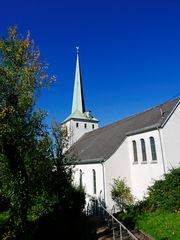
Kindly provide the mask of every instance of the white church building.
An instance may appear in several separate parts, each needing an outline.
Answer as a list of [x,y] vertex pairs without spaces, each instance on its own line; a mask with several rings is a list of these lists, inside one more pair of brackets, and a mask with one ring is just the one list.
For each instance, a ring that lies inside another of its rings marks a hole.
[[74,173],[74,180],[77,185],[82,185],[85,189],[88,198],[93,196],[104,200],[107,207],[110,208],[115,204],[111,198],[111,190],[114,178],[125,178],[127,184],[130,188],[133,195],[136,199],[141,200],[147,192],[148,186],[152,185],[153,181],[159,179],[173,167],[179,167],[180,159],[180,98],[172,100],[158,106],[153,107],[143,112],[133,115],[109,125],[98,129],[98,120],[92,116],[91,112],[86,112],[84,101],[78,49],[77,54],[72,111],[70,115],[61,125],[66,126],[70,137],[70,145],[69,154],[77,153],[77,162]]

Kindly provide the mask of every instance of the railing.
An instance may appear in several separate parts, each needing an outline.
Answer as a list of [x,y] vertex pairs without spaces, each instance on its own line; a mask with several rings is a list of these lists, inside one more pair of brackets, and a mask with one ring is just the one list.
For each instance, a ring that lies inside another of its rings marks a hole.
[[111,213],[107,211],[105,207],[100,203],[102,202],[99,202],[101,208],[103,209],[105,217],[108,223],[108,227],[111,229],[112,229],[113,240],[117,240],[118,239],[122,240],[125,239],[129,239],[138,240],[123,224],[114,217]]
[[[112,209],[111,213],[107,210],[99,200],[93,198],[93,208],[91,203],[90,205],[89,203],[87,209],[87,214],[96,215],[97,215],[103,218],[107,224],[110,231],[111,229],[112,233],[112,236],[113,240],[127,240],[129,239],[138,240],[120,221],[114,217],[112,212],[113,212],[114,209]],[[89,206],[91,205],[91,207]]]

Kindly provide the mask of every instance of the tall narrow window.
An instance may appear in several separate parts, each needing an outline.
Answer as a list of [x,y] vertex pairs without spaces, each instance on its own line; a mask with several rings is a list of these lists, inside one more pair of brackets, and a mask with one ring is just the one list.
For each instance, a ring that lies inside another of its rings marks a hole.
[[93,171],[93,193],[96,194],[96,172],[93,168],[92,173]]
[[136,162],[137,164],[138,160],[137,149],[136,141],[134,140],[132,141],[133,145],[133,150],[134,158],[134,162]]
[[79,179],[79,185],[81,189],[82,187],[82,170],[80,168]]
[[142,158],[143,162],[147,161],[146,150],[145,142],[144,139],[141,139],[141,144],[142,154]]
[[80,127],[79,126],[79,123],[76,123],[76,128]]
[[87,124],[85,122],[84,127],[87,128]]
[[92,124],[92,129],[94,129],[94,124]]
[[151,148],[152,160],[157,160],[156,148],[155,143],[154,137],[150,137],[150,144]]

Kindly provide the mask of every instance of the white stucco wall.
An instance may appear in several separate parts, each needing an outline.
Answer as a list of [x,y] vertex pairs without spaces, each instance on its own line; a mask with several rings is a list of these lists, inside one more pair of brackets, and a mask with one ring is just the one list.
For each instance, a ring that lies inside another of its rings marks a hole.
[[[147,192],[147,187],[151,185],[156,180],[160,178],[161,178],[164,173],[163,161],[160,142],[158,130],[153,130],[155,131],[151,131],[131,136],[130,135],[127,139],[129,146],[130,165],[131,179],[132,184],[131,187],[132,193],[136,198],[137,199],[142,199]],[[152,157],[150,143],[150,137],[154,137],[155,143],[156,148],[157,160],[152,160]],[[141,139],[142,137],[145,141],[146,149],[147,161],[143,162],[142,158]],[[133,140],[135,140],[137,145],[138,161],[136,164],[134,161],[133,147],[132,142]]]
[[160,130],[162,141],[162,143],[164,151],[164,155],[166,166],[166,172],[173,167],[179,167],[180,165],[180,105],[178,105],[178,106],[169,119],[162,130],[161,128]]
[[105,181],[106,191],[105,195],[106,203],[108,208],[111,209],[114,204],[115,204],[111,198],[111,191],[114,177],[115,178],[116,178],[120,177],[125,178],[128,185],[129,186],[131,186],[131,179],[130,172],[129,159],[128,142],[125,140],[115,153],[105,162],[105,177],[106,175]]
[[[86,193],[93,196],[93,177],[92,170],[96,170],[96,180],[97,192],[96,196],[99,197],[100,192],[102,191],[102,195],[105,196],[106,205],[110,210],[114,204],[111,198],[111,187],[113,183],[113,179],[118,177],[125,178],[128,186],[131,188],[132,193],[136,199],[141,200],[147,192],[148,186],[152,185],[154,181],[161,178],[167,169],[178,166],[180,161],[180,107],[178,107],[167,122],[163,129],[146,132],[128,136],[117,150],[107,161],[102,164],[89,164],[77,165],[75,166],[74,181],[78,186],[79,182],[79,171],[82,170],[82,180]],[[84,133],[92,130],[92,123],[87,124],[87,129],[84,128],[84,121],[78,121],[79,125],[79,129],[76,128],[76,121],[68,121],[68,127],[74,127],[74,133],[77,138],[83,135]],[[153,137],[155,141],[157,160],[152,160],[150,141],[149,137]],[[142,158],[141,139],[145,139],[146,149],[147,161],[143,163]],[[138,162],[134,163],[134,158],[132,141],[136,141],[138,157]],[[94,123],[95,129],[98,128],[98,124]],[[104,176],[103,173],[103,168],[104,170]],[[103,184],[103,179],[105,180]]]
[[[94,130],[98,128],[98,123],[96,122],[86,121],[81,119],[77,120],[72,119],[65,123],[65,124],[67,128],[69,134],[69,138],[70,146],[74,143],[81,137],[86,133]],[[78,122],[78,127],[77,127],[76,123],[77,124]],[[85,126],[86,123],[86,128]],[[93,127],[94,125],[94,129]]]
[[[75,185],[79,186],[80,180],[80,168],[82,171],[82,184],[85,190],[86,194],[86,201],[88,201],[90,197],[88,196],[96,196],[97,198],[101,197],[100,198],[104,199],[104,194],[103,175],[103,169],[102,164],[87,164],[79,165],[79,164],[75,166],[74,171],[74,181]],[[96,194],[94,194],[93,185],[93,169],[95,170],[96,174]],[[101,191],[101,195],[100,197],[100,193]]]

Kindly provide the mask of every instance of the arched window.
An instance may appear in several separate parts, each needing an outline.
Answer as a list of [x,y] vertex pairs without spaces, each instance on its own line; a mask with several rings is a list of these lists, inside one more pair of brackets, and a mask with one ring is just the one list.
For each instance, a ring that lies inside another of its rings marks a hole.
[[134,158],[134,162],[138,162],[137,148],[136,141],[134,140],[132,141],[133,145],[133,150]]
[[82,170],[80,168],[79,179],[79,185],[81,189],[82,187]]
[[147,161],[146,150],[145,142],[144,139],[141,139],[141,144],[142,154],[142,158],[143,162]]
[[156,148],[155,143],[154,137],[151,137],[149,138],[150,140],[151,152],[152,156],[152,160],[157,160]]
[[93,174],[93,193],[96,194],[96,172],[93,168],[92,172]]

